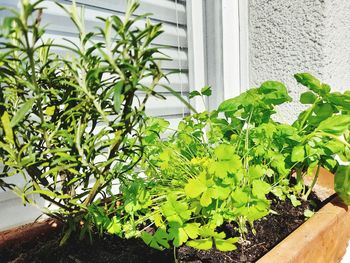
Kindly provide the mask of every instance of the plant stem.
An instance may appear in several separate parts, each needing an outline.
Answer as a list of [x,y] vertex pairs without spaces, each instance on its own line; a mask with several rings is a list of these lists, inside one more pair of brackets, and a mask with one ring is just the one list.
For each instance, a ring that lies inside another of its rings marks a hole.
[[[250,130],[249,128],[251,120],[253,114],[254,108],[253,108],[250,113],[248,120],[246,123],[247,127],[246,128],[245,140],[244,147],[245,154],[246,153],[249,151],[249,134]],[[247,157],[245,157],[243,161],[244,165],[244,170],[245,168],[247,173],[248,173],[249,163],[249,161]]]
[[321,163],[319,163],[317,168],[316,173],[310,186],[309,187],[308,191],[307,192],[303,197],[304,200],[307,200],[308,197],[312,191],[312,190],[316,183],[318,178],[321,165]]
[[83,203],[84,206],[88,206],[93,200],[101,184],[100,178],[99,180],[98,178],[95,182],[95,183],[88,196]]
[[[25,26],[24,31],[25,44],[26,52],[28,56],[30,65],[31,75],[30,81],[31,81],[34,87],[36,96],[37,96],[36,103],[36,107],[37,105],[40,120],[43,125],[45,122],[42,104],[41,99],[41,95],[40,88],[38,84],[35,67],[34,55],[35,45],[36,42],[34,32],[33,35],[33,42],[31,46],[29,42],[29,41],[27,25],[27,21],[26,20],[23,22]],[[45,142],[48,148],[50,149],[51,147],[50,141],[49,141],[47,132],[45,127],[45,129],[43,129],[43,134]]]
[[300,168],[296,168],[296,175],[297,185],[301,183],[303,187],[302,194],[305,195],[306,188],[305,184],[303,180],[303,177],[302,168],[298,167]]
[[324,132],[320,132],[321,135],[329,137],[334,139],[343,144],[350,149],[350,145],[347,141],[343,140],[341,140],[338,136]]
[[303,130],[303,127],[307,119],[309,118],[318,102],[320,101],[319,97],[314,103],[307,111],[307,112],[304,117],[300,123],[299,130]]
[[180,262],[177,260],[176,253],[176,247],[173,248],[174,262],[176,263]]

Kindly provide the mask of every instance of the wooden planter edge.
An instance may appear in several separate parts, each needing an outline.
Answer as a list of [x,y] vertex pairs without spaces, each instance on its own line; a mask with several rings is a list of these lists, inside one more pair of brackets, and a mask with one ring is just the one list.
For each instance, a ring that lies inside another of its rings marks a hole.
[[41,221],[23,225],[0,232],[0,250],[12,245],[12,244],[25,241],[28,242],[35,239],[39,236],[46,235],[59,230],[61,225],[57,221],[53,219],[48,219]]
[[[340,262],[345,252],[348,240],[350,240],[350,206],[344,205],[336,195],[334,198],[298,228],[283,240],[259,260],[258,263],[307,263],[311,262],[315,263],[320,262],[330,263]],[[20,241],[24,238],[28,241],[57,230],[60,228],[55,220],[49,219],[44,221],[25,225],[15,228],[0,232],[0,249]],[[320,177],[319,184],[324,190],[328,196],[332,194],[333,175],[323,171]]]
[[[345,253],[348,241],[350,240],[350,206],[343,204],[339,197],[335,196],[332,200],[323,207],[309,219],[260,259],[258,263],[308,263],[312,262],[315,263],[331,263],[340,262]],[[334,175],[324,170],[320,176],[319,185],[330,194],[333,192],[333,185]]]

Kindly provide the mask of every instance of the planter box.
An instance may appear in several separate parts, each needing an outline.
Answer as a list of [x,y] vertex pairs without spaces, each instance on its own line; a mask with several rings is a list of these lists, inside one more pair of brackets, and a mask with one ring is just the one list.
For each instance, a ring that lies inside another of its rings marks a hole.
[[0,252],[7,247],[11,246],[12,244],[24,242],[29,242],[37,238],[42,237],[51,233],[60,231],[60,227],[55,220],[51,219],[47,219],[40,222],[36,222],[7,230],[0,232]]
[[321,173],[315,191],[322,198],[331,197],[330,203],[328,203],[303,224],[258,261],[258,263],[304,263],[315,263],[322,262],[327,263],[340,262],[346,251],[347,243],[350,238],[350,206],[344,205],[341,201],[333,192],[333,180],[334,176],[325,170],[321,170]]
[[[258,263],[286,263],[290,262],[297,263],[311,263],[323,262],[327,263],[340,262],[345,252],[347,242],[350,238],[350,207],[343,204],[333,192],[333,175],[322,169],[315,191],[321,199],[331,199],[328,203],[307,221],[298,228],[258,261]],[[24,240],[29,241],[41,236],[51,233],[60,229],[53,220],[48,220],[43,222],[31,224],[5,231],[0,233],[0,251],[5,247],[10,245],[16,242],[20,242]]]

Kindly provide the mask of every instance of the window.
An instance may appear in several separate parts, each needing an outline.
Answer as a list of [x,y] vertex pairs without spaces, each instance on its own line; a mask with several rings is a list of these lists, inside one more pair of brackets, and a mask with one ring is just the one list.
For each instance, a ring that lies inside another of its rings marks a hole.
[[[214,109],[224,100],[237,95],[248,87],[248,3],[244,0],[223,0],[219,1],[211,0],[205,0],[203,1],[187,1],[188,23],[190,84],[191,89],[199,89],[207,84],[211,85],[213,89],[213,95],[207,100],[207,108]],[[201,111],[204,107],[200,101],[195,101],[195,107]]]
[[[183,96],[188,97],[189,86],[187,54],[188,43],[187,38],[187,26],[186,5],[185,1],[177,0],[140,0],[140,6],[134,15],[149,13],[154,13],[150,16],[153,23],[162,22],[164,33],[155,40],[155,45],[166,46],[162,50],[165,56],[172,58],[172,60],[164,60],[161,65],[165,73],[176,72],[168,76],[170,83],[167,83],[165,79],[163,84],[167,84]],[[77,43],[78,39],[77,31],[71,21],[63,10],[54,3],[58,2],[64,5],[69,5],[73,2],[70,0],[47,0],[39,5],[45,7],[42,17],[41,25],[47,25],[45,39],[54,39],[55,43],[65,45],[70,45],[65,39]],[[76,0],[78,7],[84,7],[85,26],[88,31],[95,31],[95,27],[104,25],[97,17],[105,17],[113,15],[123,16],[126,8],[126,1],[122,0]],[[9,227],[16,224],[20,224],[33,219],[37,217],[40,213],[28,207],[24,209],[20,200],[10,192],[2,192],[0,189],[0,206],[3,212],[0,216],[0,229],[4,227]],[[157,87],[157,91],[161,93],[167,100],[163,100],[154,98],[150,99],[146,111],[151,115],[164,117],[169,120],[174,128],[184,115],[189,114],[189,109],[173,95],[165,89],[161,87]],[[19,6],[20,0],[0,0],[0,5],[8,6],[14,8]],[[23,180],[22,176],[13,176],[10,181],[20,185]],[[61,49],[57,48],[56,52],[60,53],[65,56],[72,55]],[[140,20],[138,26],[143,27],[145,20]],[[0,15],[5,17],[6,13],[3,12]],[[147,86],[147,79],[145,83]]]
[[[238,94],[244,81],[243,74],[247,75],[246,66],[242,61],[248,61],[244,56],[244,32],[240,23],[243,14],[244,19],[246,0],[241,0],[141,0],[139,8],[135,14],[153,13],[151,17],[152,22],[162,22],[164,33],[157,39],[155,44],[167,46],[163,50],[164,54],[173,59],[172,61],[163,61],[162,68],[167,73],[178,71],[169,75],[170,87],[186,98],[191,90],[200,89],[206,84],[213,85],[213,94],[206,104],[209,109],[215,108],[223,99]],[[72,23],[63,10],[54,3],[59,2],[64,5],[70,5],[72,0],[46,0],[41,5],[47,8],[43,12],[42,24],[47,25],[46,32],[46,38],[54,39],[56,43],[68,45],[64,39],[76,42],[77,38],[77,33]],[[96,17],[106,17],[112,15],[122,16],[126,6],[126,0],[76,0],[77,6],[83,6],[85,11],[85,25],[88,30],[92,30],[98,25],[103,25]],[[0,207],[3,212],[0,216],[0,229],[29,221],[38,216],[39,212],[28,207],[23,208],[20,200],[10,193],[0,191]],[[158,90],[167,100],[151,99],[146,110],[150,115],[161,116],[169,120],[174,128],[184,115],[190,114],[190,110],[174,96],[162,87],[157,87]],[[20,0],[0,0],[0,4],[14,8],[18,6]],[[198,110],[204,110],[204,105],[200,100],[192,102]],[[23,179],[19,177],[12,177],[12,181],[18,183]],[[6,14],[1,12],[0,18]],[[57,48],[56,52],[64,52]],[[144,22],[140,21],[141,28]]]

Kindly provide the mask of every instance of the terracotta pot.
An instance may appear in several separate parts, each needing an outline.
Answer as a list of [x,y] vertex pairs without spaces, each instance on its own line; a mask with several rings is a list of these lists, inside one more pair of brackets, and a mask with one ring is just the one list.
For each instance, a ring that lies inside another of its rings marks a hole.
[[317,185],[315,189],[318,194],[324,197],[332,197],[329,202],[309,219],[258,261],[258,263],[304,263],[327,263],[340,262],[346,251],[347,243],[350,239],[350,206],[344,205],[336,195],[332,196],[334,183],[333,185],[334,176],[325,170],[322,170]]

